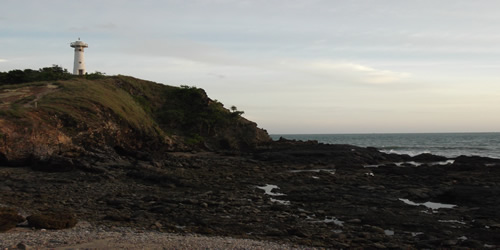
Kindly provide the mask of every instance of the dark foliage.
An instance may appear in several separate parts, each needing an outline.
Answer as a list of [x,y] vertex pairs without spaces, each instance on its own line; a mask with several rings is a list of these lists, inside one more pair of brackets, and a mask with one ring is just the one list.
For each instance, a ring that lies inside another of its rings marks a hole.
[[18,69],[7,72],[0,72],[0,84],[17,84],[30,82],[41,81],[66,80],[70,79],[74,77],[74,75],[70,74],[67,70],[57,65],[53,65],[52,67],[47,67],[36,70],[29,69],[21,70]]
[[[45,67],[38,70],[34,70],[30,69],[21,70],[17,69],[6,72],[0,72],[0,85],[12,84],[16,84],[41,81],[69,80],[78,76],[72,74],[68,72],[68,70],[61,67],[57,65],[52,65],[52,67]],[[95,73],[87,74],[83,77],[90,80],[100,79],[106,77],[104,73],[96,71]]]
[[163,95],[165,101],[162,107],[156,112],[158,121],[163,127],[177,131],[182,131],[193,138],[193,144],[197,141],[201,141],[203,136],[211,136],[217,133],[218,128],[224,127],[238,120],[240,113],[232,113],[225,109],[221,103],[209,99],[203,90],[195,87],[183,86],[177,88],[167,89]]

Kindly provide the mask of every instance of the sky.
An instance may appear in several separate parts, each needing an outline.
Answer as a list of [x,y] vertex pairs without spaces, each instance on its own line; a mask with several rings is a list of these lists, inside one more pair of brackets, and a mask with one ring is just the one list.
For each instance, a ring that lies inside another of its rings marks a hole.
[[80,38],[90,46],[84,53],[88,73],[97,71],[112,75],[122,74],[174,86],[187,85],[205,89],[210,97],[221,102],[227,107],[235,106],[245,112],[244,116],[272,134],[316,133],[409,133],[432,132],[500,132],[500,1],[494,0],[407,0],[203,0],[108,0],[104,1],[86,0],[0,0],[0,71],[31,68],[36,69],[57,64],[72,71],[74,53],[68,44]]

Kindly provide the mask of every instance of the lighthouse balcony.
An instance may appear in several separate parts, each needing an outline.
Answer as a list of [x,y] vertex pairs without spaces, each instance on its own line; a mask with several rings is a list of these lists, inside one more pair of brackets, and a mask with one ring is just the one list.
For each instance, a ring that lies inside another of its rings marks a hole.
[[88,44],[81,41],[78,41],[70,43],[70,47],[77,48],[75,47],[80,47],[87,48],[88,46]]

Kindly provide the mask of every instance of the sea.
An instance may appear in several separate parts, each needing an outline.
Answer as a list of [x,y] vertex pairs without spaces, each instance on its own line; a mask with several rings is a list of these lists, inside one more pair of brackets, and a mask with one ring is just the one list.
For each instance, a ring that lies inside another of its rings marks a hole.
[[318,142],[330,144],[346,144],[364,147],[374,147],[383,152],[389,153],[406,154],[413,156],[424,153],[430,153],[435,155],[439,155],[451,158],[462,155],[471,156],[473,155],[500,159],[500,133],[388,133],[386,134],[271,134],[272,140],[277,140],[281,137],[288,139],[301,140],[317,140]]

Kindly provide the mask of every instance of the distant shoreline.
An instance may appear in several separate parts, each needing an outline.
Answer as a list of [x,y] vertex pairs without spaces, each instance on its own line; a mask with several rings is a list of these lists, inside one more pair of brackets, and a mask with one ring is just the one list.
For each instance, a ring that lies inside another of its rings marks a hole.
[[328,144],[342,144],[353,145],[363,147],[374,147],[381,151],[387,153],[406,154],[413,156],[424,153],[428,153],[453,158],[463,155],[468,156],[480,156],[500,159],[500,132],[477,132],[469,133],[465,132],[463,133],[385,133],[375,134],[271,134],[270,136],[273,140],[277,140],[281,137],[292,140],[312,140]]

